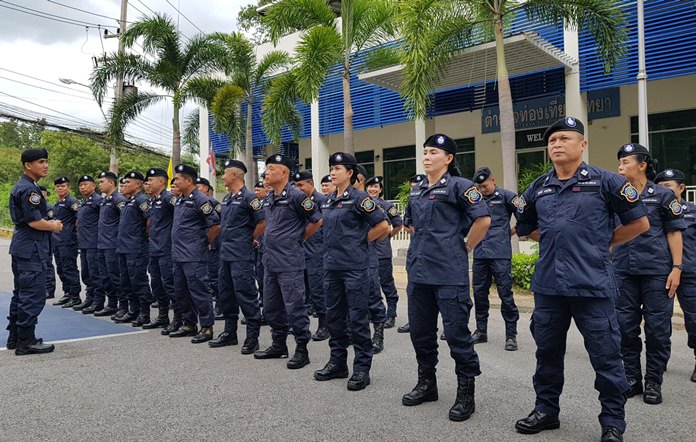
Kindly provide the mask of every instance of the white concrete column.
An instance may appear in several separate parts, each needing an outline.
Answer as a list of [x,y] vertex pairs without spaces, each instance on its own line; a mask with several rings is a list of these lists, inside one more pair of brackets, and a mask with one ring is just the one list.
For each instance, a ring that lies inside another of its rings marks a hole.
[[[565,68],[565,97],[566,115],[577,118],[585,124],[585,138],[589,140],[589,127],[587,115],[587,102],[586,98],[580,91],[579,49],[579,42],[577,29],[565,27],[564,32],[564,52],[574,59],[578,61],[578,65],[572,69]],[[589,163],[589,147],[583,152],[583,160]]]
[[433,135],[435,129],[434,121],[431,119],[414,119],[415,133],[416,168],[416,174],[424,174],[423,163],[423,145],[429,136]]
[[311,147],[312,173],[314,177],[315,185],[318,186],[321,178],[329,173],[329,167],[328,162],[330,154],[325,139],[320,136],[319,113],[319,104],[317,99],[310,105],[311,115]]
[[216,188],[214,178],[209,171],[209,167],[207,160],[210,146],[209,127],[209,112],[206,106],[200,106],[199,111],[199,176],[208,179]]

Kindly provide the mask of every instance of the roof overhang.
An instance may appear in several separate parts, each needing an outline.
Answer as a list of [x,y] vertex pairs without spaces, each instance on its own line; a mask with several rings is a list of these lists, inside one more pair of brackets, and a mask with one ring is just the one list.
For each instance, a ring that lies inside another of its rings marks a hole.
[[[524,32],[504,39],[505,51],[508,73],[510,77],[562,67],[575,71],[579,70],[578,61],[546,41],[535,32]],[[464,48],[454,56],[441,80],[436,86],[435,91],[440,91],[464,87],[492,80],[496,78],[496,52],[495,41]],[[359,74],[358,79],[395,91],[399,91],[403,76],[403,65],[398,65]]]

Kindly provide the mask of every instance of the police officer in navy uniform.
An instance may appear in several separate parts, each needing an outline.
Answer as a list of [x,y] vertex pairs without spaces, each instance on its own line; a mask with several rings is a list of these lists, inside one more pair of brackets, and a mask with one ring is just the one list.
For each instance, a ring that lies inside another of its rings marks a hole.
[[144,178],[141,172],[131,171],[126,174],[123,189],[124,194],[128,196],[125,204],[122,208],[118,234],[118,242],[117,253],[119,257],[119,266],[121,277],[121,289],[126,291],[129,303],[129,313],[117,320],[124,323],[131,322],[133,327],[139,327],[150,322],[150,313],[151,295],[149,283],[147,276],[148,256],[148,243],[147,220],[150,204],[142,189]]
[[311,337],[310,323],[305,302],[304,271],[305,267],[304,252],[302,243],[318,231],[321,226],[321,214],[317,205],[308,197],[289,182],[294,165],[291,159],[283,155],[278,154],[267,157],[265,182],[271,189],[264,202],[265,218],[264,240],[266,249],[263,255],[264,273],[263,301],[265,318],[272,329],[272,344],[267,349],[254,353],[256,359],[288,358],[288,349],[286,343],[288,331],[291,327],[297,345],[293,356],[287,363],[288,369],[299,369],[310,363],[307,344]]
[[[630,389],[627,394],[629,398],[642,393],[644,402],[650,404],[658,404],[662,402],[661,386],[671,351],[672,317],[676,290],[679,285],[683,262],[682,233],[686,226],[683,216],[683,208],[672,191],[661,186],[657,186],[651,181],[655,176],[653,162],[648,150],[640,144],[630,143],[621,147],[617,155],[619,162],[619,172],[639,191],[640,199],[648,213],[650,229],[635,239],[614,249],[613,261],[619,286],[619,296],[616,304],[621,332],[621,351]],[[640,325],[644,321],[646,363],[645,388],[643,392],[641,361],[642,342],[640,335]]]
[[332,183],[330,174],[323,177],[322,178],[320,183],[321,185],[321,193],[325,196],[326,196],[330,195],[336,191],[335,185]]
[[[175,299],[171,256],[172,252],[171,239],[171,233],[176,197],[166,189],[169,179],[167,171],[160,168],[150,168],[146,173],[146,179],[151,195],[149,203],[150,208],[147,214],[148,218],[149,248],[149,265],[152,293],[157,303],[158,309],[158,315],[155,320],[143,325],[143,329],[149,329],[162,328],[166,330],[163,334],[167,334],[181,325],[181,315],[177,308]],[[174,327],[170,327],[169,310],[171,305],[174,311]]]
[[517,338],[517,323],[519,319],[519,313],[513,297],[512,284],[512,251],[510,238],[514,233],[514,228],[510,228],[511,216],[518,216],[519,197],[513,192],[498,187],[490,169],[486,167],[482,167],[476,170],[472,179],[476,184],[482,194],[491,216],[491,225],[485,237],[474,250],[473,258],[472,279],[476,320],[476,329],[472,336],[475,344],[487,342],[487,325],[489,313],[489,291],[494,278],[501,303],[501,313],[505,323],[505,350],[514,351],[518,349]]
[[80,193],[83,197],[79,203],[77,217],[77,227],[78,247],[80,255],[80,273],[86,289],[86,294],[84,302],[73,307],[74,310],[80,311],[84,314],[92,314],[104,308],[103,303],[99,306],[95,301],[103,298],[101,282],[101,277],[99,273],[97,250],[100,207],[102,196],[95,192],[96,185],[92,176],[83,174],[78,180],[78,186]]
[[325,272],[324,291],[326,297],[327,321],[330,333],[329,343],[331,350],[330,360],[324,368],[314,373],[315,380],[322,381],[349,377],[347,363],[349,339],[352,339],[355,355],[353,362],[353,373],[347,384],[347,389],[355,391],[364,389],[371,382],[369,372],[371,368],[373,352],[369,323],[370,281],[369,272],[368,243],[388,235],[389,226],[385,213],[367,193],[353,187],[358,180],[357,161],[353,154],[338,152],[329,157],[332,181],[336,186],[336,192],[328,196],[322,205],[322,213],[324,217],[324,268]]
[[[411,194],[417,194],[416,190],[419,188],[420,184],[427,176],[423,174],[416,174],[410,178],[411,190]],[[398,327],[397,332],[400,333],[410,333],[410,326],[408,322],[402,326]],[[407,226],[411,224],[407,222],[406,214],[404,212],[403,225]],[[442,337],[444,339],[444,333]],[[409,229],[406,229],[407,232]],[[410,201],[410,194],[409,199]]]
[[[620,354],[620,335],[615,307],[615,299],[618,291],[609,257],[611,247],[631,240],[649,228],[646,212],[639,200],[639,194],[631,184],[619,175],[584,163],[581,157],[587,146],[583,124],[575,118],[568,117],[549,126],[544,135],[554,168],[534,181],[516,203],[521,211],[516,229],[519,236],[539,241],[539,257],[531,283],[535,304],[530,328],[537,346],[537,365],[533,381],[536,394],[535,408],[527,417],[516,422],[517,432],[529,434],[559,427],[559,400],[564,381],[564,361],[567,333],[572,318],[583,336],[591,363],[596,373],[595,387],[598,391],[602,410],[599,416],[603,441],[621,441],[626,427],[624,409],[628,385]],[[614,230],[614,216],[619,218],[621,225]]]
[[[49,257],[46,263],[47,267],[46,276],[46,299],[51,299],[55,298],[56,283],[55,274],[55,268],[53,262],[53,247],[51,237],[53,236],[49,234]],[[53,205],[47,202],[47,214],[45,218],[47,220],[54,220],[54,214]],[[50,194],[45,186],[38,186],[45,200]]]
[[[318,328],[315,334],[312,335],[312,339],[316,341],[322,341],[329,338],[329,332],[326,323],[326,302],[324,292],[324,277],[323,260],[324,254],[323,231],[321,230],[303,242],[306,268],[305,271],[305,284],[311,305],[318,318]],[[305,193],[319,208],[324,201],[325,197],[315,189],[313,179],[312,173],[308,171],[300,171],[294,175],[294,180],[298,189]]]
[[[682,198],[686,188],[685,184],[686,178],[684,173],[677,169],[666,169],[656,175],[654,182],[673,191],[682,207],[686,229],[682,232],[683,248],[683,266],[680,283],[676,292],[679,303],[684,315],[684,320],[688,338],[688,347],[694,350],[696,357],[696,205]],[[696,382],[696,366],[690,378],[691,382]]]
[[378,262],[379,282],[387,303],[386,320],[384,324],[385,329],[393,328],[395,325],[395,319],[397,315],[398,293],[394,282],[392,256],[391,238],[400,232],[403,227],[403,222],[398,210],[394,204],[389,201],[382,199],[384,187],[384,179],[380,176],[375,176],[366,181],[366,190],[371,197],[383,208],[387,215],[390,226],[391,226],[389,234],[386,238],[375,242],[375,247],[377,252]]
[[79,206],[77,199],[70,194],[70,182],[68,178],[63,176],[54,180],[55,189],[58,196],[58,200],[54,207],[54,218],[62,222],[64,229],[59,233],[53,235],[52,240],[54,248],[54,255],[56,262],[57,272],[63,286],[64,296],[52,305],[71,308],[81,303],[80,294],[81,289],[80,282],[80,277],[77,265],[77,257],[78,253],[76,220]]
[[490,223],[488,210],[479,191],[472,181],[460,177],[460,172],[455,160],[457,149],[456,142],[444,134],[435,134],[427,139],[424,145],[423,165],[427,176],[411,194],[405,212],[406,225],[411,234],[406,267],[409,282],[407,288],[410,335],[418,364],[418,382],[412,391],[403,396],[402,403],[407,406],[419,405],[426,401],[438,400],[436,368],[438,362],[437,325],[439,312],[442,316],[445,334],[455,366],[458,382],[457,397],[449,412],[449,420],[466,421],[475,411],[474,393],[476,376],[480,374],[479,362],[468,325],[471,302],[469,291],[468,255],[485,235]]
[[229,193],[224,198],[222,204],[220,238],[221,236],[219,285],[220,285],[218,304],[225,322],[225,330],[216,338],[207,343],[211,347],[238,345],[237,326],[240,308],[246,319],[246,337],[241,350],[241,354],[251,354],[259,349],[259,335],[261,323],[260,312],[254,276],[254,261],[255,257],[254,238],[259,236],[264,228],[264,213],[262,209],[263,203],[254,193],[245,187],[244,180],[247,169],[243,162],[229,158],[225,163],[223,182]]
[[[209,270],[208,279],[208,287],[214,301],[218,299],[218,276],[220,269],[220,242],[221,238],[219,234],[214,241],[210,244],[208,256],[208,266]],[[222,206],[214,197],[214,189],[207,178],[198,177],[196,181],[197,187],[202,193],[208,196],[213,206],[220,218]]]
[[6,349],[15,349],[15,355],[47,353],[54,350],[54,345],[45,344],[35,336],[35,328],[39,316],[45,305],[46,287],[46,264],[49,254],[49,236],[51,232],[59,234],[63,226],[61,220],[47,220],[48,206],[36,182],[48,174],[48,152],[44,149],[27,149],[22,152],[21,156],[23,175],[13,187],[10,193],[9,209],[14,225],[14,230],[9,252],[12,257],[12,270],[14,278],[14,289],[10,304],[7,329],[9,333]]
[[[219,217],[208,196],[199,191],[196,185],[197,171],[191,166],[180,164],[175,167],[176,186],[181,195],[176,202],[172,230],[172,252],[174,283],[177,304],[181,311],[183,324],[178,330],[169,333],[169,337],[174,338],[192,336],[191,343],[202,343],[213,339],[214,312],[211,294],[207,287],[208,271],[208,248],[220,232],[220,222]],[[200,332],[197,325],[200,320]]]
[[103,309],[95,311],[94,316],[111,316],[111,320],[124,316],[128,313],[128,302],[126,296],[121,294],[119,261],[116,251],[118,244],[118,234],[121,211],[127,199],[117,191],[118,176],[111,172],[101,172],[98,177],[99,183],[99,191],[104,195],[100,203],[97,249],[97,255],[102,292],[97,292],[96,305],[105,305]]

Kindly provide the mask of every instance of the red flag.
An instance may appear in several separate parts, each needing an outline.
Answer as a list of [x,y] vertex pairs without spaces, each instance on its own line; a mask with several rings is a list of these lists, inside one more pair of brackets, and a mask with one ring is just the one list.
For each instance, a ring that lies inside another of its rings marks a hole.
[[212,146],[209,150],[209,154],[206,161],[209,166],[209,173],[211,173],[214,177],[216,174],[215,154],[213,149]]

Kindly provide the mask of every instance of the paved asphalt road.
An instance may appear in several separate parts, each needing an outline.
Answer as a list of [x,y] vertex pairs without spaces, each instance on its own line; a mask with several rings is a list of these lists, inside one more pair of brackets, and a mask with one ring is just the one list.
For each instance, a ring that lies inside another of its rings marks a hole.
[[[593,389],[594,376],[579,333],[571,326],[566,359],[566,384],[562,398],[561,429],[532,436],[518,435],[513,423],[533,409],[534,397],[531,380],[535,364],[534,345],[528,329],[530,314],[524,313],[520,321],[519,352],[503,351],[503,322],[495,309],[490,320],[488,343],[477,346],[483,374],[476,381],[476,412],[468,422],[453,423],[446,416],[457,392],[453,364],[443,340],[439,376],[440,400],[416,407],[403,407],[399,400],[416,382],[416,363],[408,335],[386,330],[386,350],[373,358],[372,385],[362,392],[347,392],[344,379],[320,383],[312,379],[312,372],[324,365],[329,355],[327,341],[309,345],[311,365],[295,372],[285,368],[286,360],[259,361],[239,353],[239,346],[215,349],[161,336],[158,331],[102,339],[58,344],[55,352],[49,355],[18,357],[7,351],[0,351],[0,441],[68,440],[72,441],[117,440],[121,441],[164,440],[260,440],[327,440],[336,441],[377,440],[578,441],[599,440],[597,392]],[[628,401],[626,441],[695,440],[696,384],[688,380],[694,365],[693,352],[687,348],[684,330],[674,330],[673,353],[663,387],[665,403],[652,407],[636,397]],[[11,291],[11,275],[6,241],[0,244],[0,291]],[[406,303],[401,300],[397,325],[405,323]],[[261,346],[270,344],[269,328],[262,328]]]

